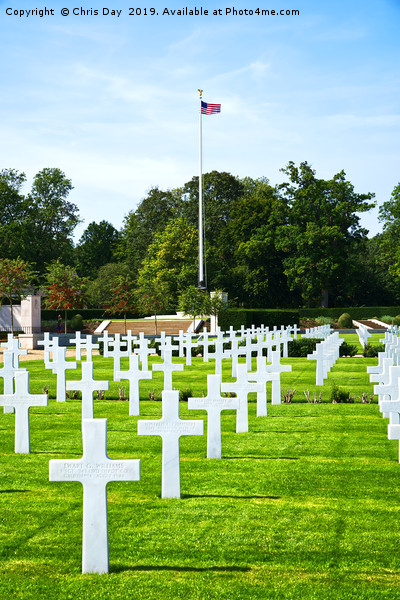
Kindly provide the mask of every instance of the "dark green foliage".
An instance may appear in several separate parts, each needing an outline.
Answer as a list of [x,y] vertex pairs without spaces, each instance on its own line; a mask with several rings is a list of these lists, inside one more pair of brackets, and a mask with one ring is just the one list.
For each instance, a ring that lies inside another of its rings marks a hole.
[[342,358],[342,356],[347,356],[352,357],[356,355],[358,351],[357,347],[354,345],[346,343],[348,342],[343,342],[339,350],[339,354]]
[[187,402],[190,397],[195,397],[191,388],[186,388],[184,389],[180,389],[179,392],[179,401],[183,402]]
[[86,229],[80,239],[78,244],[75,249],[75,260],[78,273],[82,276],[89,277],[95,280],[100,267],[108,263],[112,262],[113,252],[118,240],[118,232],[111,223],[103,220],[99,223],[91,222]]
[[396,316],[393,320],[393,325],[398,326],[400,325],[400,315],[396,315]]
[[[99,321],[108,320],[113,318],[119,318],[119,315],[110,315],[110,313],[104,309],[98,308],[94,309],[80,309],[80,313],[82,317],[85,322],[90,320]],[[41,309],[41,317],[42,321],[57,321],[57,317],[60,311],[48,309]],[[134,319],[139,317],[139,314],[136,312],[127,312],[127,318]]]
[[73,331],[82,331],[84,327],[83,322],[83,318],[81,314],[77,314],[71,319],[70,324],[70,326]]
[[338,327],[341,329],[348,329],[353,327],[352,317],[351,317],[349,313],[344,313],[339,317],[338,322]]
[[219,324],[222,330],[228,330],[231,325],[237,331],[243,324],[245,328],[249,328],[253,325],[257,326],[264,325],[271,328],[274,326],[280,327],[282,325],[286,326],[290,325],[299,324],[299,311],[290,309],[286,310],[272,309],[229,309],[222,311],[219,315]]
[[321,340],[316,339],[312,338],[298,338],[300,339],[290,341],[288,344],[288,357],[305,357],[310,354],[314,351],[317,345]]
[[364,348],[363,351],[363,356],[367,358],[374,358],[378,356],[378,353],[383,352],[385,351],[385,347],[382,343],[374,345],[367,343]]
[[332,403],[351,403],[354,401],[353,400],[350,396],[349,392],[344,390],[335,384],[333,384],[331,390],[330,399]]
[[342,313],[347,312],[351,315],[354,320],[360,320],[377,317],[387,314],[400,314],[400,306],[378,306],[374,305],[370,306],[342,306],[341,307],[329,308],[303,308],[299,309],[300,315],[303,318],[308,318],[313,319],[319,316],[329,316],[334,319],[338,319]]

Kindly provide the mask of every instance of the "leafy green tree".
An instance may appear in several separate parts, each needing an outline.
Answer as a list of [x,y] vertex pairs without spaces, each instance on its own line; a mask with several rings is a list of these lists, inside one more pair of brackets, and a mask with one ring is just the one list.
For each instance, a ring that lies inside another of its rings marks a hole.
[[146,197],[143,198],[136,210],[130,212],[125,219],[124,223],[117,245],[115,255],[118,260],[125,263],[130,266],[133,276],[135,276],[140,267],[149,246],[153,241],[156,234],[162,232],[165,228],[170,220],[176,218],[179,212],[179,206],[182,202],[179,190],[172,190],[164,191],[155,186],[154,188],[150,189]]
[[195,322],[197,316],[210,315],[211,305],[210,297],[208,293],[192,285],[184,289],[179,296],[179,309],[184,312],[184,313],[193,317],[193,321]]
[[132,279],[129,274],[122,274],[120,273],[117,278],[112,295],[111,295],[106,309],[112,314],[123,314],[124,318],[124,332],[126,335],[127,329],[126,320],[128,311],[134,311],[136,308],[135,294]]
[[69,264],[73,259],[73,252],[72,233],[79,222],[77,206],[66,199],[73,188],[71,182],[59,168],[45,168],[35,176],[29,200],[31,204],[28,221],[29,230],[31,243],[29,247],[30,256],[40,271],[44,272],[45,264],[57,259]]
[[322,297],[322,306],[328,306],[328,293],[333,291],[337,294],[340,289],[347,295],[351,294],[354,287],[349,271],[349,258],[354,243],[366,237],[366,230],[360,227],[359,213],[367,211],[375,205],[372,201],[374,194],[355,194],[353,185],[345,179],[345,173],[342,171],[329,180],[316,179],[314,170],[305,161],[297,168],[293,162],[289,162],[288,166],[282,170],[290,180],[278,187],[282,197],[285,223],[277,229],[276,248],[285,253],[283,264],[290,288],[300,290],[303,300],[309,304]]
[[111,262],[113,257],[113,252],[119,237],[118,232],[109,221],[104,220],[99,223],[91,222],[82,235],[74,251],[77,270],[80,275],[94,279],[97,275],[99,269],[106,264]]
[[12,259],[0,259],[0,300],[8,299],[10,305],[11,317],[11,331],[14,332],[13,305],[14,299],[19,299],[26,296],[31,292],[32,284],[35,274],[32,270],[31,265],[20,258]]
[[24,196],[21,190],[26,181],[25,174],[12,169],[4,169],[0,174],[0,209],[2,216],[0,223],[0,234],[2,242],[0,246],[0,257],[13,258],[18,255],[25,261],[33,263],[40,274],[44,273],[46,264],[58,258],[65,262],[71,262],[73,258],[73,252],[72,233],[79,220],[76,206],[67,201],[67,196],[72,188],[72,184],[59,169],[44,169],[35,176],[31,192],[28,196]]
[[147,281],[142,279],[139,285],[136,289],[135,294],[137,305],[144,313],[150,314],[154,314],[154,319],[155,335],[157,335],[157,316],[168,310],[173,300],[167,283],[158,279],[156,277]]
[[176,305],[180,292],[191,284],[195,284],[197,280],[198,261],[197,256],[197,231],[180,219],[175,219],[169,221],[164,231],[155,235],[154,240],[150,245],[137,277],[137,287],[143,290],[149,282],[156,281],[165,283],[169,291],[169,296],[172,300],[168,308],[172,310]]
[[0,173],[0,238],[2,243],[0,245],[0,258],[12,258],[19,256],[26,259],[26,248],[29,241],[29,234],[26,224],[30,208],[30,204],[21,193],[21,189],[26,181],[25,174],[12,169],[3,169]]
[[100,267],[96,279],[92,281],[89,281],[87,290],[89,305],[94,308],[97,307],[108,308],[113,302],[114,291],[120,282],[121,278],[132,279],[129,267],[123,263],[108,263]]
[[383,233],[380,239],[380,243],[381,257],[384,261],[388,269],[389,274],[393,277],[400,278],[400,250],[399,246],[400,226],[400,183],[394,187],[390,200],[383,203],[379,210],[379,219],[383,224]]
[[232,218],[223,234],[226,238],[226,248],[225,257],[229,257],[229,247],[233,250],[229,259],[231,266],[226,269],[232,280],[224,279],[222,287],[227,290],[230,297],[235,298],[242,304],[252,307],[275,307],[290,305],[290,294],[287,286],[286,277],[283,272],[283,252],[276,248],[276,229],[285,223],[284,213],[282,209],[282,201],[279,195],[266,178],[255,180],[248,178],[242,180],[244,188],[244,195],[235,204],[232,211]]
[[64,311],[65,334],[67,331],[67,311],[71,309],[77,309],[85,307],[86,303],[86,297],[87,281],[79,276],[73,267],[62,264],[58,259],[46,267],[46,285],[44,286],[45,300],[45,306],[49,309]]
[[[231,217],[232,209],[235,203],[243,194],[243,184],[238,178],[226,172],[213,171],[203,175],[203,187],[204,225],[206,243],[212,245],[216,243],[221,232],[225,228]],[[198,227],[199,180],[199,176],[194,176],[192,180],[184,185],[182,192],[184,200],[182,207],[182,218],[186,220],[192,227]]]

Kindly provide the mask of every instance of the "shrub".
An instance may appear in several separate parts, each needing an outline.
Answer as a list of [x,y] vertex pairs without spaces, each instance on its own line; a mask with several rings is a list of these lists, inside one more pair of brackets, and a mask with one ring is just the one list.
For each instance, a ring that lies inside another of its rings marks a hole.
[[334,320],[332,317],[326,316],[319,316],[315,318],[315,322],[318,326],[323,325],[333,325],[335,321]]
[[332,403],[350,403],[354,401],[354,399],[350,397],[350,393],[340,388],[335,384],[333,384],[331,390],[330,399]]
[[71,319],[70,324],[70,326],[73,331],[82,331],[84,326],[83,325],[83,318],[81,314],[77,314]]
[[348,342],[343,342],[341,346],[340,345],[339,354],[341,356],[347,356],[352,357],[356,355],[358,351],[357,346],[346,343]]
[[388,315],[383,315],[379,320],[384,323],[387,324],[392,324],[394,319],[392,316]]
[[393,319],[393,323],[392,324],[396,326],[400,326],[400,315],[398,315]]
[[187,402],[190,397],[193,397],[193,392],[191,388],[185,388],[187,389],[183,389],[179,390],[179,401]]
[[352,319],[349,313],[344,313],[339,317],[338,322],[338,327],[341,329],[348,329],[353,327]]
[[369,358],[373,358],[378,356],[378,353],[383,352],[385,351],[385,347],[384,344],[380,344],[372,345],[368,343],[364,346],[363,352],[363,356]]
[[310,354],[315,350],[317,344],[321,341],[313,338],[302,338],[290,341],[288,344],[288,357],[305,357]]

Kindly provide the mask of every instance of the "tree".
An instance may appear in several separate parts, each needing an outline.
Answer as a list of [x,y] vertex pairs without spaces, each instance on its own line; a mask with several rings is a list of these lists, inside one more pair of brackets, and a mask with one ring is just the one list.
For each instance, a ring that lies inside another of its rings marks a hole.
[[154,240],[150,245],[137,277],[137,288],[145,289],[149,282],[156,281],[164,283],[168,289],[171,302],[169,309],[175,308],[180,292],[189,285],[196,283],[198,263],[197,254],[197,231],[188,225],[181,219],[175,219],[169,221],[164,231],[155,235]]
[[67,201],[67,197],[73,186],[60,169],[44,169],[35,176],[31,192],[27,197],[20,192],[26,180],[25,174],[12,169],[5,169],[0,172],[0,213],[2,217],[0,223],[0,237],[2,241],[0,248],[0,257],[6,258],[13,258],[18,255],[24,260],[33,264],[40,274],[44,273],[46,264],[58,258],[65,263],[70,263],[73,259],[73,252],[72,233],[79,220],[77,214],[78,210],[75,205]]
[[337,174],[330,180],[316,179],[314,170],[305,161],[297,167],[291,162],[282,171],[289,177],[289,182],[277,186],[284,201],[282,205],[285,223],[277,228],[276,247],[285,253],[283,264],[290,288],[294,290],[299,289],[303,298],[308,304],[322,297],[322,306],[328,306],[328,292],[349,296],[355,290],[349,271],[349,259],[353,245],[361,239],[366,238],[366,230],[361,228],[359,213],[367,211],[375,205],[372,201],[374,194],[355,194],[353,185],[345,179],[344,170]]
[[14,332],[13,307],[13,300],[16,298],[26,297],[30,293],[33,279],[35,275],[31,268],[30,264],[20,258],[14,259],[0,259],[0,299],[7,298],[10,304],[11,320],[11,331]]
[[136,210],[130,212],[124,220],[124,224],[117,245],[115,255],[118,260],[129,265],[133,276],[135,277],[147,252],[148,247],[154,240],[155,235],[164,231],[169,221],[175,218],[179,215],[179,207],[182,202],[180,190],[172,190],[164,191],[156,187],[150,189],[146,197],[143,198]]
[[135,293],[137,305],[143,312],[147,313],[154,314],[155,335],[157,335],[157,315],[167,310],[170,306],[172,301],[172,297],[166,282],[159,280],[156,277],[147,281],[142,280],[136,289]]
[[[203,184],[204,224],[206,243],[212,245],[216,243],[221,232],[225,228],[231,217],[231,211],[237,200],[243,195],[244,187],[240,180],[229,173],[225,172],[212,171],[203,175]],[[182,218],[186,220],[192,227],[198,227],[199,178],[196,175],[192,180],[184,185],[182,190],[184,201],[182,208]]]
[[276,248],[276,236],[277,228],[285,223],[284,211],[282,209],[282,199],[266,178],[254,179],[246,178],[242,181],[244,189],[244,195],[235,204],[232,210],[232,217],[223,235],[227,239],[224,243],[226,260],[230,262],[230,268],[226,270],[230,276],[221,282],[224,289],[241,304],[253,307],[277,307],[289,304],[289,292],[282,264],[284,253]]
[[189,286],[180,293],[179,300],[179,309],[188,315],[192,315],[194,324],[195,324],[196,316],[207,315],[210,313],[211,305],[210,297],[208,293],[199,289],[195,286]]
[[133,286],[133,282],[131,278],[128,274],[119,274],[112,295],[108,304],[107,309],[111,314],[124,314],[124,333],[126,334],[127,330],[126,325],[126,316],[128,311],[135,311],[136,305],[135,296]]
[[0,246],[0,258],[15,258],[17,255],[26,260],[26,248],[29,241],[29,237],[26,224],[30,208],[30,204],[21,193],[21,189],[26,180],[25,174],[12,169],[3,169],[0,173],[0,238],[2,242]]
[[62,264],[58,259],[46,267],[46,284],[44,288],[46,309],[64,310],[65,333],[67,333],[67,310],[82,308],[86,305],[86,295],[87,281],[79,276],[73,267]]
[[400,182],[393,190],[390,200],[383,203],[379,210],[379,219],[383,224],[383,233],[380,238],[380,246],[382,257],[388,269],[389,274],[396,278],[400,277],[400,251],[399,246],[400,224]]
[[71,182],[59,168],[45,168],[35,176],[31,193],[28,198],[31,205],[27,222],[31,242],[28,249],[31,260],[35,262],[40,271],[44,272],[46,263],[58,259],[67,264],[73,262],[73,250],[72,235],[75,228],[79,222],[77,206],[66,199],[73,187]]
[[78,273],[83,276],[93,279],[96,277],[99,269],[106,264],[112,262],[113,252],[119,237],[118,232],[111,223],[104,220],[99,223],[91,222],[83,233],[75,250],[75,261]]

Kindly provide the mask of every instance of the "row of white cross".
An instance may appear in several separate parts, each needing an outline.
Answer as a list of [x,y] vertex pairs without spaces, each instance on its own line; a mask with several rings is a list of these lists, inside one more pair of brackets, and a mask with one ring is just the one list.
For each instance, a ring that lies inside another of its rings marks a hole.
[[[84,339],[77,335],[77,360],[84,347],[87,353],[87,362],[82,363],[82,380],[65,382],[65,369],[76,368],[76,362],[66,361],[65,348],[58,347],[56,340],[46,336],[44,341],[45,365],[57,374],[57,400],[65,399],[65,390],[80,390],[82,394],[82,419],[83,455],[81,459],[50,460],[49,469],[50,481],[80,481],[84,489],[83,512],[83,572],[108,573],[108,542],[106,485],[109,481],[136,480],[140,479],[140,459],[112,460],[107,456],[106,443],[107,419],[93,419],[93,392],[108,388],[108,381],[94,381],[93,375],[92,351],[95,347],[90,336]],[[236,382],[223,384],[221,372],[207,376],[207,396],[199,398],[189,398],[188,409],[207,411],[207,458],[221,458],[221,410],[236,410],[236,432],[248,432],[248,393],[257,392],[257,416],[267,415],[266,381],[272,381],[272,404],[280,403],[280,373],[291,370],[291,365],[280,365],[280,343],[286,344],[289,336],[281,330],[272,333],[274,345],[279,349],[272,350],[268,331],[255,330],[247,333],[246,339],[256,336],[256,344],[246,341],[246,363],[240,365],[236,359]],[[162,464],[162,498],[180,498],[179,438],[183,435],[203,435],[203,420],[179,419],[179,390],[164,389],[162,396],[162,418],[158,420],[138,420],[138,435],[160,435],[163,441]],[[4,364],[0,374],[4,381],[4,393],[0,397],[0,405],[15,411],[15,452],[30,452],[29,429],[29,407],[34,406],[46,406],[48,402],[47,394],[29,394],[29,372],[19,367],[19,355],[26,352],[19,349],[18,341],[10,337],[4,347]],[[129,379],[137,395],[133,394],[129,413],[139,414],[138,382],[140,378],[150,378],[153,372],[139,370],[139,356],[143,366],[147,365],[148,347],[143,337],[137,353],[132,355],[133,336],[128,335],[123,348],[117,336],[111,341],[106,334],[104,342],[104,356],[114,356],[118,366],[121,357],[129,354],[129,371],[122,371],[114,366],[115,380]],[[164,386],[172,386],[172,370],[183,370],[183,365],[172,363],[173,346],[169,337],[161,336],[162,364],[153,364],[153,370],[164,370]],[[209,353],[205,360],[215,359],[217,372],[226,352],[222,344],[236,339],[231,331],[226,337],[219,331],[215,343],[215,352]],[[249,373],[247,359],[253,351],[257,352],[257,370]],[[191,352],[191,338],[181,337],[187,360]],[[206,333],[203,337],[205,351],[213,341]],[[231,357],[239,357],[235,341],[231,346]],[[233,398],[223,395],[230,392],[237,395]],[[265,347],[270,357],[262,355]]]
[[316,360],[316,385],[323,385],[324,380],[339,357],[340,347],[344,340],[339,337],[339,332],[335,332],[331,333],[330,330],[326,330],[326,337],[322,342],[318,343],[313,353],[307,355],[307,360]]
[[[388,432],[388,440],[400,440],[400,340],[398,328],[392,327],[385,334],[384,338],[380,340],[385,346],[385,351],[378,353],[378,366],[367,367],[367,371],[370,375],[370,381],[374,383],[374,394],[378,395],[378,402],[380,411],[383,417],[389,419]],[[400,442],[399,444],[399,463],[400,461]]]

